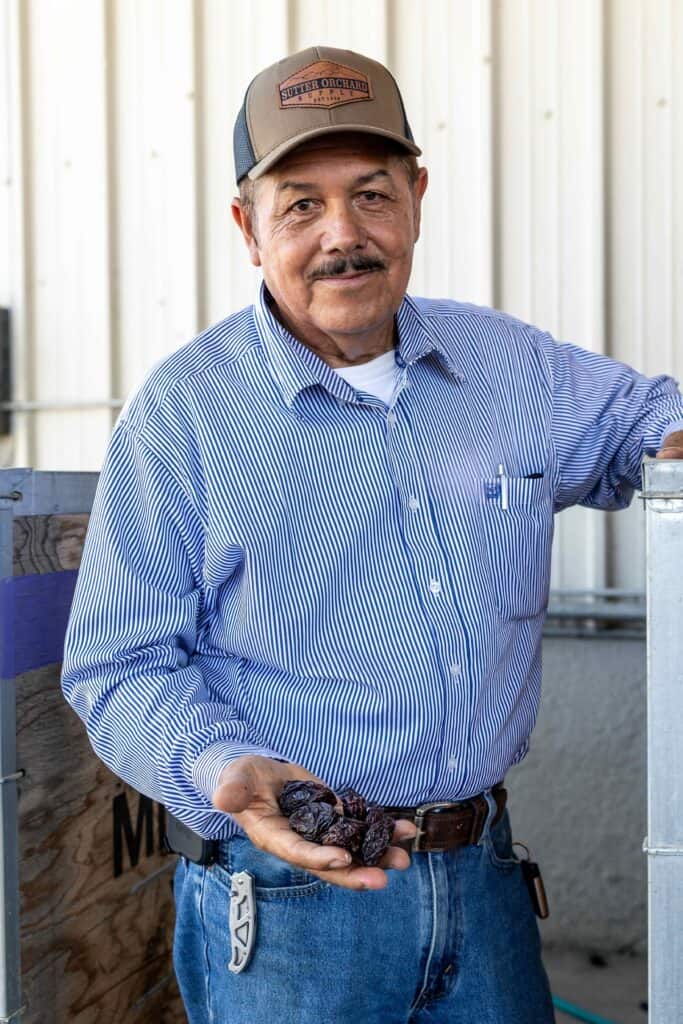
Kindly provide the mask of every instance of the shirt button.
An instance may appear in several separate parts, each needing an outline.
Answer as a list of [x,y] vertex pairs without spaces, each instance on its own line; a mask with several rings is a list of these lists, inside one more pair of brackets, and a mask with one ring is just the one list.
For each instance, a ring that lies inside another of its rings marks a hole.
[[451,756],[448,761],[447,765],[449,770],[454,771],[457,767],[457,760],[455,756]]
[[408,501],[408,506],[410,510],[415,511],[419,509],[420,505],[419,501],[416,496],[411,496]]
[[394,412],[389,412],[387,417],[388,423],[392,426],[395,424],[396,420],[396,416]]
[[461,670],[459,665],[457,663],[453,663],[450,667],[450,672],[451,676],[455,678],[459,675]]
[[440,594],[441,590],[441,585],[440,580],[432,579],[429,584],[429,588],[432,594],[436,595]]
[[395,357],[395,361],[397,366],[401,368],[405,367],[406,364],[404,359],[397,353]]

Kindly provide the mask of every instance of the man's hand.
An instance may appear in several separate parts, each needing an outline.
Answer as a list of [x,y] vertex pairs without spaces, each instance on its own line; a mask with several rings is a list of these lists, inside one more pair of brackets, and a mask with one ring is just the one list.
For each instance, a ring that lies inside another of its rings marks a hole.
[[656,458],[661,459],[683,459],[683,430],[679,430],[668,435],[664,440],[662,448],[656,454]]
[[[309,872],[330,883],[352,889],[382,889],[388,884],[386,869],[406,869],[410,864],[410,857],[404,850],[394,847],[388,849],[377,867],[351,866],[351,855],[337,846],[324,846],[305,840],[291,829],[287,817],[280,812],[277,799],[286,782],[301,779],[324,782],[297,764],[281,763],[266,757],[250,755],[238,758],[223,770],[218,787],[213,793],[212,802],[218,810],[229,813],[257,847]],[[403,839],[416,835],[415,825],[406,821],[398,821],[394,834],[394,839]]]

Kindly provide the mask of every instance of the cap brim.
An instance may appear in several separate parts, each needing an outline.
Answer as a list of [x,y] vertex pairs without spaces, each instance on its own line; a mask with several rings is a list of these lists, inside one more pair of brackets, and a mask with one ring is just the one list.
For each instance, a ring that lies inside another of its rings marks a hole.
[[250,179],[255,180],[275,165],[282,157],[310,139],[328,134],[353,132],[373,135],[389,139],[395,142],[412,155],[419,156],[423,152],[415,144],[402,135],[385,130],[370,127],[365,124],[343,124],[322,126],[300,134],[282,143],[271,151],[259,161],[248,171],[247,175]]

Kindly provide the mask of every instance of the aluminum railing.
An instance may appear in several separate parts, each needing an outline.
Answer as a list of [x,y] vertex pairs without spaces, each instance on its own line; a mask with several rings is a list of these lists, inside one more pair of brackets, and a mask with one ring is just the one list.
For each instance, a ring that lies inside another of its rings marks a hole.
[[648,460],[644,466],[643,491],[646,513],[647,559],[647,677],[648,733],[648,836],[643,844],[648,857],[649,921],[649,1024],[671,1024],[683,1021],[683,780],[683,461]]

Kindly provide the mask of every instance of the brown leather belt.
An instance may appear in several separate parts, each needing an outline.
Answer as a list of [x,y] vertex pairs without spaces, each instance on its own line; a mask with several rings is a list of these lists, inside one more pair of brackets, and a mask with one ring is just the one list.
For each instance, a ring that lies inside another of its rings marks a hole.
[[[467,800],[459,802],[433,802],[414,807],[385,807],[386,812],[398,819],[412,820],[417,828],[417,835],[413,838],[402,840],[394,844],[410,852],[438,852],[479,842],[488,813],[488,804],[482,793]],[[493,826],[501,817],[506,807],[507,793],[501,782],[492,788],[492,794],[498,808],[491,823]]]

